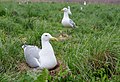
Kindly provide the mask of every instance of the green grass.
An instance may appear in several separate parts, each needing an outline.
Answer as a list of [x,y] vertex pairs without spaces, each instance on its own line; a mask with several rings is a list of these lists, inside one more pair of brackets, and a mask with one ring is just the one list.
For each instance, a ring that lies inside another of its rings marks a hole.
[[[119,82],[120,80],[120,25],[120,7],[119,5],[97,4],[90,4],[84,7],[83,10],[80,10],[81,5],[77,3],[37,3],[23,4],[19,5],[18,3],[11,2],[13,3],[2,2],[4,3],[0,3],[0,81],[3,82],[37,82],[42,81],[40,82],[47,80],[55,82],[67,82],[71,81],[76,82]],[[31,44],[39,46],[41,49],[40,36],[45,32],[49,32],[52,36],[56,36],[56,37],[60,34],[59,30],[61,30],[71,36],[71,38],[67,40],[63,41],[55,42],[56,41],[51,41],[51,43],[54,49],[56,55],[58,59],[60,59],[69,67],[70,71],[67,69],[63,71],[62,67],[58,74],[54,75],[56,76],[51,76],[48,72],[48,70],[44,70],[42,73],[29,70],[21,71],[18,70],[18,65],[23,62],[25,61],[23,51],[21,47],[23,43],[22,39],[27,37],[27,44]],[[75,29],[65,28],[61,25],[61,20],[63,16],[63,13],[59,11],[64,7],[69,5],[71,6],[71,10],[73,14],[73,15],[69,17],[72,18],[75,22],[77,24],[78,28]],[[69,75],[68,72],[72,72]]]

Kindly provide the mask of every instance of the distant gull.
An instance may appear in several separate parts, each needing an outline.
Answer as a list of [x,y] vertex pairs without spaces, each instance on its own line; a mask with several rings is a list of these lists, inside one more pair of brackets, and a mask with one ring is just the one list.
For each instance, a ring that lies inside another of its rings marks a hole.
[[84,1],[84,5],[87,5],[86,1]]
[[66,8],[62,8],[64,9],[60,10],[64,12],[64,14],[61,24],[62,22],[62,25],[66,27],[70,27],[75,28],[76,26],[74,22],[70,19],[68,13],[68,9]]

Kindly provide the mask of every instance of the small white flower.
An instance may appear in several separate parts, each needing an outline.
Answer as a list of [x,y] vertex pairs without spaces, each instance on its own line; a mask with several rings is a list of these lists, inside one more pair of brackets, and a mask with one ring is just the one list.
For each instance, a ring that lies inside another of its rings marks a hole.
[[83,10],[83,7],[81,7],[81,10]]

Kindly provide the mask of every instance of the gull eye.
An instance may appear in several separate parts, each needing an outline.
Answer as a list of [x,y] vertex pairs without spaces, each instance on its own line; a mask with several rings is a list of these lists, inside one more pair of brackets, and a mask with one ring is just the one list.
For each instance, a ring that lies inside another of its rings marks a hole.
[[45,36],[47,36],[46,34]]

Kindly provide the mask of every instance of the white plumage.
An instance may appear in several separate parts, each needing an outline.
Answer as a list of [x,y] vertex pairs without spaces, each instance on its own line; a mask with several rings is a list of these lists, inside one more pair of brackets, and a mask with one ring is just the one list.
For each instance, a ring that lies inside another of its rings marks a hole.
[[24,53],[26,61],[30,67],[39,67],[41,69],[45,68],[50,69],[54,68],[57,64],[57,61],[55,56],[54,51],[51,44],[49,42],[50,39],[54,40],[58,40],[57,39],[53,37],[48,33],[44,33],[41,38],[42,45],[42,49],[40,49],[36,46],[28,45],[23,45],[22,48],[24,49]]
[[70,8],[70,6],[68,6],[68,14],[72,15]]
[[64,11],[64,15],[61,23],[62,23],[62,25],[66,27],[70,27],[75,28],[76,26],[74,22],[70,19],[68,13],[68,9],[67,8],[63,8],[62,11]]

